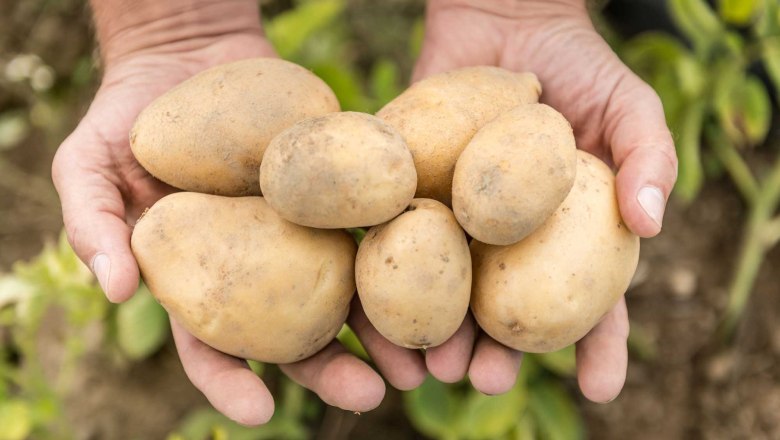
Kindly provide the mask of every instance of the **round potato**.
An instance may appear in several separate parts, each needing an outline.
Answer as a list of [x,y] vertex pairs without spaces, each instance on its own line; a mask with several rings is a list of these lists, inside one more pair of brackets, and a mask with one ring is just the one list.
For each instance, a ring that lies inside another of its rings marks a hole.
[[436,199],[451,206],[451,187],[454,168],[460,154],[477,131],[489,121],[518,105],[537,102],[541,91],[541,86],[533,73],[516,73],[496,67],[479,66],[463,68],[432,76],[416,83],[379,111],[377,115],[401,133],[413,155],[418,177],[416,197]]
[[370,229],[359,247],[356,263],[356,278],[359,296],[368,319],[383,336],[397,345],[409,348],[425,348],[440,345],[454,334],[463,321],[468,309],[472,274],[471,261],[466,237],[450,210],[438,201],[426,199],[414,199],[406,212],[389,222]]
[[536,231],[518,243],[508,246],[492,246],[473,240],[471,246],[474,269],[474,279],[471,308],[481,328],[502,344],[525,352],[548,352],[558,350],[579,340],[611,309],[625,292],[636,268],[639,252],[639,239],[627,229],[620,216],[615,192],[614,177],[610,169],[594,156],[578,150],[578,168],[575,183],[569,195],[554,214]]
[[472,237],[485,243],[497,245],[508,245],[519,241],[541,225],[557,208],[568,194],[574,182],[576,167],[576,144],[571,126],[561,114],[545,104],[530,104],[519,106],[499,116],[479,130],[459,157],[453,176],[452,197],[453,212],[461,225]]
[[300,121],[274,138],[266,151],[260,171],[260,185],[267,202],[284,218],[297,224],[320,228],[347,228],[376,225],[390,220],[406,208],[414,196],[417,180],[413,159],[404,141],[396,131],[375,116],[354,112],[344,112],[325,115]]
[[353,239],[343,231],[311,229],[288,222],[277,216],[261,197],[233,198],[194,193],[175,193],[160,200],[140,219],[133,232],[131,244],[144,279],[153,294],[174,319],[196,337],[212,347],[235,356],[273,363],[295,362],[316,353],[333,339],[344,323],[354,291],[354,262],[356,247]]
[[299,120],[328,113],[339,111],[339,104],[334,94],[325,83],[309,71],[295,64],[278,59],[259,58],[239,61],[206,70],[185,81],[151,103],[138,117],[130,134],[130,146],[137,160],[150,174],[175,187],[187,190],[222,195],[256,195],[260,193],[257,177],[264,151],[273,137]]

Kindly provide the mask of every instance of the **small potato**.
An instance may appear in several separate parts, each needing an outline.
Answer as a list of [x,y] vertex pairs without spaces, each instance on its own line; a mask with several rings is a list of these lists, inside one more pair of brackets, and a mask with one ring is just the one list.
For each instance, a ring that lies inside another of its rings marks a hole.
[[471,308],[481,328],[500,343],[518,350],[529,352],[549,352],[558,350],[579,340],[599,322],[625,292],[637,266],[639,251],[639,239],[627,229],[620,216],[615,191],[614,177],[610,169],[596,157],[578,150],[577,176],[571,192],[555,213],[537,230],[520,242],[509,246],[492,246],[473,240],[471,246],[474,269],[474,278]]
[[450,210],[438,201],[426,199],[414,199],[406,212],[389,222],[370,229],[359,247],[356,263],[356,278],[359,296],[368,319],[383,336],[397,345],[409,348],[426,348],[442,344],[454,334],[463,321],[468,309],[472,274],[470,255],[465,235]]
[[450,207],[452,191],[451,187],[454,168],[460,154],[477,131],[487,123],[499,115],[521,104],[537,103],[542,87],[533,73],[516,73],[496,67],[478,66],[464,68],[432,76],[416,83],[379,111],[376,115],[400,132],[413,155],[418,177],[416,197],[437,199]]
[[376,225],[390,220],[406,208],[414,196],[417,180],[413,159],[404,141],[396,131],[375,116],[354,112],[330,114],[300,121],[274,138],[266,151],[260,171],[260,185],[267,202],[285,219],[301,225],[320,228],[347,228]]
[[259,58],[239,61],[211,68],[187,80],[154,101],[139,115],[130,135],[130,146],[137,160],[150,174],[171,185],[185,190],[223,195],[258,195],[260,190],[257,178],[263,153],[273,137],[299,120],[328,113],[339,111],[339,104],[334,94],[325,83],[309,71],[295,64],[278,59]]
[[345,322],[350,302],[355,290],[354,275],[355,242],[346,232],[317,230],[292,224],[277,216],[261,197],[233,198],[193,193],[175,193],[160,200],[140,219],[133,232],[131,244],[143,276],[152,293],[171,315],[194,336],[216,349],[235,356],[273,363],[295,362],[316,353],[332,340]]
[[576,144],[571,126],[561,114],[545,104],[529,104],[519,106],[491,121],[478,131],[458,159],[453,177],[452,196],[453,211],[460,224],[473,237],[487,244],[508,245],[519,241],[541,225],[557,208],[569,192],[574,182],[576,170]]

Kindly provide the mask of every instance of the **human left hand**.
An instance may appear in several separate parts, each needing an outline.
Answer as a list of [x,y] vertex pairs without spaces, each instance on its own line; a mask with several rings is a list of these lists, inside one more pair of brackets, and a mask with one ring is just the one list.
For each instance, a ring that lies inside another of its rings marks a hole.
[[[666,124],[662,105],[656,93],[624,65],[594,28],[587,12],[584,0],[489,0],[481,2],[465,0],[429,0],[424,43],[414,74],[414,80],[461,67],[476,65],[493,65],[516,71],[530,71],[538,76],[543,86],[542,100],[562,113],[572,125],[578,147],[599,157],[617,169],[616,184],[620,211],[627,226],[640,237],[652,237],[660,232],[666,203],[677,176],[677,160],[672,139]],[[468,330],[474,323],[468,316],[461,331],[448,342],[447,348],[427,353],[429,371],[440,380],[451,381],[456,366],[467,366],[469,379],[475,388],[490,395],[508,391],[515,383],[522,353],[503,346],[483,334]],[[585,397],[596,402],[608,402],[619,394],[625,381],[628,355],[626,344],[629,326],[625,300],[621,299],[597,326],[577,344],[577,374],[580,387]]]

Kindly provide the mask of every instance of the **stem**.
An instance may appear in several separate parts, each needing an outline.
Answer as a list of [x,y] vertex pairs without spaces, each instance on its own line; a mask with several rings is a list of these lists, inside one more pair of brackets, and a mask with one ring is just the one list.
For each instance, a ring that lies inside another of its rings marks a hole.
[[724,166],[743,197],[749,205],[753,205],[758,197],[759,187],[757,182],[749,167],[733,145],[721,131],[713,126],[708,126],[705,131],[710,146],[718,159]]
[[761,181],[761,188],[750,207],[750,211],[745,230],[744,240],[739,254],[736,272],[729,289],[729,302],[725,317],[720,330],[723,337],[731,334],[746,305],[765,254],[774,244],[771,238],[772,232],[777,229],[777,218],[772,218],[780,200],[780,156],[774,164],[768,175]]

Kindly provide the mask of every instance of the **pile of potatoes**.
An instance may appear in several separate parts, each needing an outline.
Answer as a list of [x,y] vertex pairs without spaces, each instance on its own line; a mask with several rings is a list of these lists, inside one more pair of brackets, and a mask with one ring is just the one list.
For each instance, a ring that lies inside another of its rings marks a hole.
[[[471,67],[436,75],[416,83],[374,115],[341,111],[332,90],[312,73],[287,61],[260,58],[235,62],[204,71],[157,99],[139,115],[129,140],[138,162],[155,177],[182,190],[158,201],[139,219],[132,236],[132,248],[149,289],[172,316],[198,339],[228,354],[266,362],[291,363],[313,355],[331,341],[343,326],[356,289],[370,322],[391,342],[411,349],[441,345],[455,333],[470,308],[481,328],[498,341],[517,350],[536,352],[554,351],[581,339],[619,299],[628,286],[638,260],[639,240],[624,226],[617,207],[613,172],[597,158],[576,149],[572,128],[561,114],[538,101],[542,88],[534,75],[489,67]],[[359,247],[345,228],[369,228]]]

